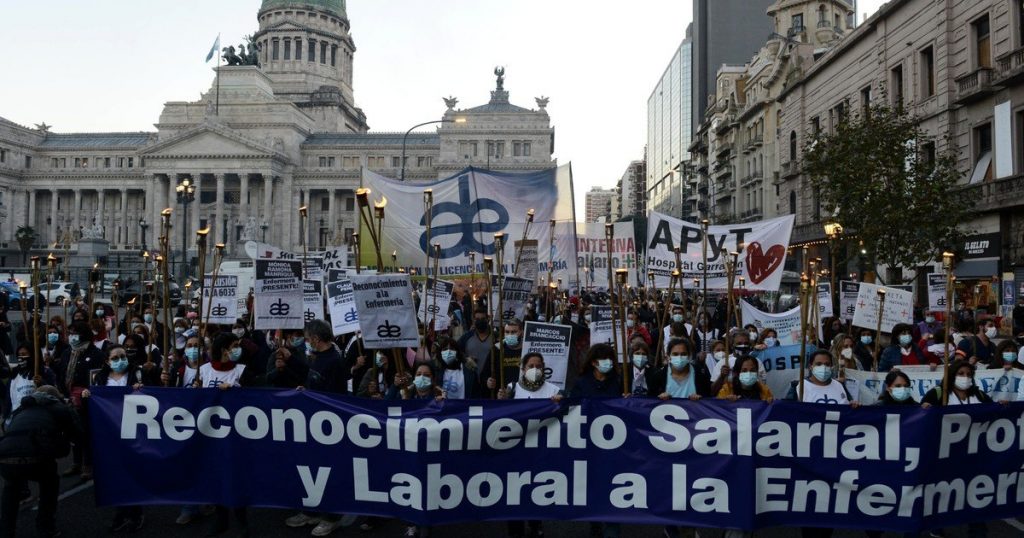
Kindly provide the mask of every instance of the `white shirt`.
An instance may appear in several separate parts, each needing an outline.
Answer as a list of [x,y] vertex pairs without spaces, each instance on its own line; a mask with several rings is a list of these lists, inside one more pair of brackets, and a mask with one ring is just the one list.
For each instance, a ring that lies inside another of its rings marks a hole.
[[951,390],[949,396],[947,405],[962,405],[975,404],[979,404],[982,402],[975,396],[970,396],[965,400],[961,400],[955,392]]
[[183,387],[188,388],[192,388],[194,384],[195,380],[196,373],[196,369],[185,366],[184,370],[183,379]]
[[820,386],[805,379],[803,382],[803,402],[808,403],[849,405],[849,401],[844,386],[838,381],[833,378],[827,386]]
[[33,380],[27,376],[17,375],[10,380],[10,394],[12,406],[12,413],[20,407],[21,401],[24,397],[32,394],[36,388]]
[[446,393],[446,399],[464,399],[466,396],[464,373],[460,367],[456,369],[444,369],[442,376],[442,388]]
[[200,368],[200,374],[203,385],[203,388],[215,388],[222,384],[228,384],[235,387],[240,386],[239,381],[245,368],[245,364],[236,364],[232,370],[226,371],[219,371],[214,369],[210,363],[205,363]]
[[559,393],[559,390],[557,386],[549,382],[545,381],[543,385],[535,391],[530,391],[517,382],[514,393],[514,399],[549,399]]
[[112,376],[108,376],[106,383],[106,386],[111,387],[128,387],[128,382],[129,376],[126,374],[121,377],[120,379],[116,379]]

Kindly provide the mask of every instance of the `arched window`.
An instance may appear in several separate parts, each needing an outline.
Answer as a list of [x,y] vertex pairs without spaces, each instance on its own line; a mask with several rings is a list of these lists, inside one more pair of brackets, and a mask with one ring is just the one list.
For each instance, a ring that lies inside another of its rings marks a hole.
[[797,136],[795,131],[791,131],[789,143],[789,158],[790,162],[796,161],[797,147]]

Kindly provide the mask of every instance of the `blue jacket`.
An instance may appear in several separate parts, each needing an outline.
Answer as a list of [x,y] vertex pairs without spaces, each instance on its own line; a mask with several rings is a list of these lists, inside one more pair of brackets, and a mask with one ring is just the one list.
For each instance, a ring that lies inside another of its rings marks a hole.
[[[903,358],[899,345],[890,345],[883,350],[879,361],[878,370],[885,373],[895,367],[903,364]],[[910,348],[913,355],[917,358],[918,364],[923,365],[929,364],[927,359],[922,351],[915,344],[911,344]]]

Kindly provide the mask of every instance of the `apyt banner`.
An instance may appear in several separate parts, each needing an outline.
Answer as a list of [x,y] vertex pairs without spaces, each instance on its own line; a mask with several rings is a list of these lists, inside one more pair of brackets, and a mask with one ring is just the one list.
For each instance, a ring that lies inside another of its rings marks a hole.
[[750,530],[773,526],[808,526],[910,532],[1024,515],[1024,488],[995,486],[1023,481],[1020,421],[1024,420],[1024,404],[976,405],[923,409],[917,406],[845,406],[756,401],[627,399],[479,401],[376,401],[305,391],[140,389],[95,387],[89,400],[98,505],[211,504],[229,506],[257,506],[391,517],[423,526],[472,521],[547,519],[693,526]]

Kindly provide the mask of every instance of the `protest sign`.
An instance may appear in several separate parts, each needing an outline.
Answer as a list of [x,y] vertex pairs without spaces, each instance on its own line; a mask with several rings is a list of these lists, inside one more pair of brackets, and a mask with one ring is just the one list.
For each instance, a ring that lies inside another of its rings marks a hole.
[[352,285],[364,346],[373,349],[415,347],[419,346],[419,336],[409,274],[384,274],[382,275],[349,275]]
[[454,283],[429,277],[426,280],[425,292],[420,301],[420,307],[418,311],[419,320],[425,327],[434,320],[434,330],[439,331],[446,330],[450,324],[450,319],[448,315],[449,307],[454,289]]
[[235,323],[238,318],[239,296],[238,287],[238,277],[234,275],[219,275],[214,284],[212,272],[205,276],[202,292],[204,304],[209,308],[209,323],[230,325]]
[[[709,227],[707,234],[707,285],[709,289],[721,290],[727,288],[725,263],[730,257],[730,253],[742,247],[738,260],[737,275],[746,278],[745,289],[751,291],[778,291],[781,282],[794,216],[788,216],[757,222]],[[647,273],[653,273],[658,287],[668,288],[669,278],[676,265],[674,249],[680,248],[682,266],[681,270],[683,286],[688,289],[694,289],[694,279],[704,279],[704,233],[700,225],[651,211],[648,218],[646,266]]]
[[323,284],[322,279],[307,279],[303,281],[303,316],[305,323],[316,319],[325,319],[324,311]]
[[547,380],[561,389],[565,389],[565,381],[568,368],[571,339],[571,327],[567,325],[533,322],[526,322],[522,345],[522,357],[531,352],[540,352],[544,359]]
[[515,267],[515,271],[514,276],[529,280],[537,285],[538,269],[539,265],[538,258],[538,241],[529,239],[525,241],[517,240],[513,243],[514,248],[519,252],[519,263]]
[[947,280],[946,275],[939,273],[931,273],[927,275],[928,303],[928,310],[932,312],[945,312],[947,305]]
[[296,260],[280,259],[258,259],[254,261],[256,273],[255,288],[255,329],[265,330],[282,329],[300,329],[304,328],[303,315],[303,290],[300,262]]
[[323,258],[322,254],[307,254],[305,258],[299,257],[303,262],[303,278],[313,280],[323,280],[324,272],[322,268],[323,262]]
[[756,326],[759,333],[768,328],[774,329],[778,336],[778,340],[781,345],[786,345],[800,342],[801,334],[800,311],[799,306],[785,312],[777,313],[771,313],[762,311],[742,299],[740,301],[743,320],[745,324],[752,324]]
[[[523,278],[507,276],[504,279],[503,297],[501,303],[503,312],[501,318],[506,321],[512,319],[521,319],[524,317],[525,307],[530,295],[534,288],[533,281]],[[494,305],[498,306],[499,281],[497,275],[492,275],[492,300]]]
[[[90,412],[98,505],[181,505],[269,506],[318,512],[375,515],[427,526],[464,522],[552,519],[756,530],[773,526],[866,529],[905,533],[1019,516],[1024,510],[1024,492],[1012,485],[1022,481],[1019,421],[1024,404],[935,407],[811,405],[785,401],[661,400],[653,398],[538,399],[506,402],[411,400],[377,401],[309,391],[279,390],[185,390],[149,387],[140,392],[118,387],[91,387]],[[195,458],[195,454],[230,455],[231,466],[219,457]],[[998,495],[996,484],[1011,484]]]
[[879,301],[878,290],[882,289],[886,291],[882,315],[881,331],[887,333],[898,323],[913,324],[913,295],[910,291],[867,283],[860,283],[859,290],[853,322],[854,326],[873,330],[877,329],[879,309]]
[[339,278],[328,283],[327,288],[328,302],[331,319],[333,335],[337,336],[354,332],[360,330],[358,313],[355,304],[351,281],[347,278]]
[[859,283],[850,281],[840,281],[840,317],[846,321],[852,321],[856,308],[857,297],[859,292]]
[[329,249],[324,252],[321,268],[324,275],[328,277],[330,270],[341,270],[350,267],[348,253],[349,246],[341,246],[335,248]]
[[834,312],[831,285],[829,282],[819,282],[817,285],[817,296],[819,315],[819,320],[834,316]]

